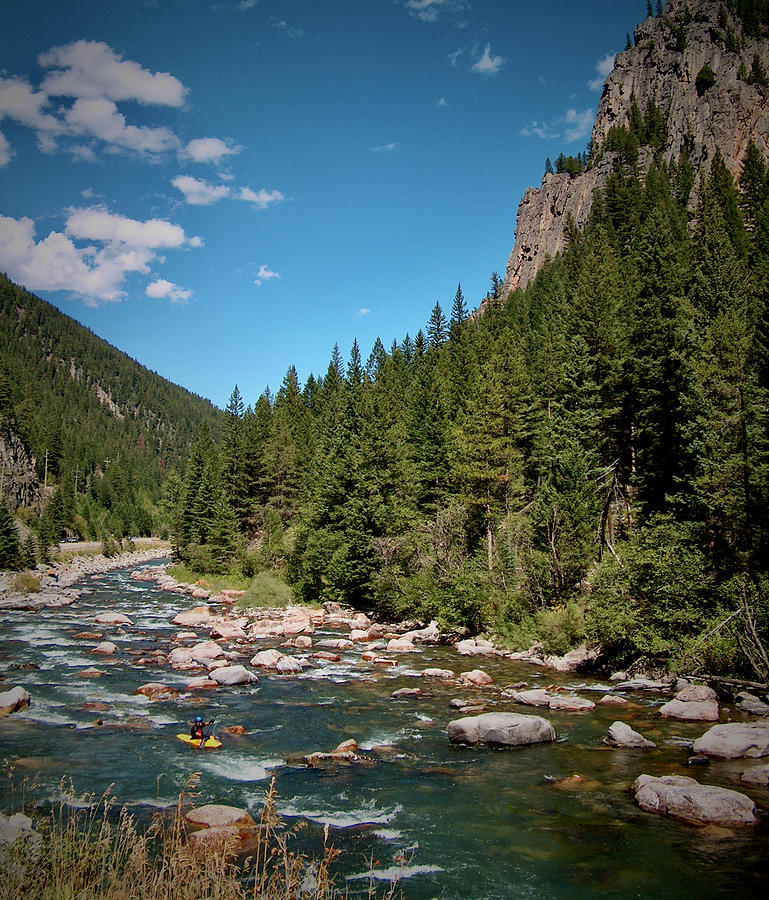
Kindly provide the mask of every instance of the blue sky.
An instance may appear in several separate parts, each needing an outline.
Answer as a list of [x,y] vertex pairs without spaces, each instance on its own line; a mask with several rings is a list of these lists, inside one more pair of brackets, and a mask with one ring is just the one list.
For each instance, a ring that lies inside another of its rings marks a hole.
[[448,315],[459,281],[470,307],[477,306],[512,249],[516,208],[526,187],[540,184],[545,158],[585,150],[600,92],[613,56],[645,13],[645,0],[553,0],[542,6],[517,0],[135,0],[131,3],[87,0],[29,0],[5,5],[0,97],[0,269],[151,369],[224,407],[235,383],[249,404],[269,385],[274,392],[292,363],[301,377],[325,372],[335,341],[346,359],[355,337],[365,358],[378,335],[387,346],[424,326],[437,299]]

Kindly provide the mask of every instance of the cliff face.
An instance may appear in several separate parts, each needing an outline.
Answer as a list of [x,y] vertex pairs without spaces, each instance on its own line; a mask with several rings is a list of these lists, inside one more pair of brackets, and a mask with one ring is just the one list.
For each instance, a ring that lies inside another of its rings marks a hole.
[[[565,228],[570,215],[579,228],[587,222],[596,189],[601,188],[612,169],[613,153],[599,153],[612,125],[628,125],[633,97],[643,112],[651,99],[667,117],[667,141],[662,152],[667,162],[676,161],[686,141],[695,170],[705,170],[718,148],[733,176],[738,177],[747,145],[752,139],[765,158],[769,158],[769,89],[758,84],[750,84],[739,77],[741,67],[749,73],[756,54],[769,72],[769,41],[746,35],[736,14],[727,11],[726,29],[719,24],[720,0],[668,0],[662,18],[648,18],[635,29],[635,47],[616,55],[614,68],[605,82],[592,134],[598,161],[577,177],[564,173],[544,175],[541,187],[527,189],[519,205],[514,246],[507,265],[504,292],[527,286],[547,258],[565,248]],[[709,89],[697,91],[697,76],[707,64],[716,77]],[[651,163],[651,154],[642,152],[638,161],[642,169]]]
[[38,515],[41,510],[41,493],[35,470],[35,460],[29,449],[7,423],[3,424],[0,419],[0,500],[4,500],[12,511],[21,506],[33,508]]

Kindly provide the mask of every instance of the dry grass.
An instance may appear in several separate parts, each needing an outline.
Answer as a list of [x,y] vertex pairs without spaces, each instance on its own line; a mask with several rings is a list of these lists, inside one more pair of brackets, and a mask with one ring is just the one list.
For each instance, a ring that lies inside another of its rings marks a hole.
[[[114,796],[108,791],[100,797],[77,798],[70,784],[62,784],[62,793],[48,816],[34,817],[35,828],[43,835],[39,854],[28,841],[17,841],[4,860],[0,853],[0,898],[47,900],[255,900],[335,900],[348,895],[335,886],[331,869],[339,852],[329,845],[328,827],[324,831],[323,850],[318,859],[291,849],[294,839],[305,823],[289,829],[277,813],[274,781],[266,793],[264,805],[250,845],[251,855],[244,859],[235,855],[235,839],[199,846],[188,840],[182,811],[189,806],[189,789],[195,786],[194,775],[171,815],[158,813],[148,827],[141,828],[126,807],[118,808]],[[378,895],[374,883],[368,885],[367,897],[394,898],[394,887]]]

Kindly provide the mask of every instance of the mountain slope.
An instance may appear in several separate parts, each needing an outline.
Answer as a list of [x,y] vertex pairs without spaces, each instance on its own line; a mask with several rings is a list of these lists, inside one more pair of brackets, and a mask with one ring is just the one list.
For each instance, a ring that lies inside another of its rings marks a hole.
[[[0,275],[0,415],[7,430],[11,425],[33,452],[38,479],[50,486],[59,481],[68,492],[82,493],[90,489],[95,496],[100,482],[125,479],[134,489],[156,499],[164,473],[170,469],[182,470],[201,423],[205,422],[216,433],[222,414],[209,402],[169,382],[144,367],[38,297]],[[6,478],[9,501],[12,482]]]

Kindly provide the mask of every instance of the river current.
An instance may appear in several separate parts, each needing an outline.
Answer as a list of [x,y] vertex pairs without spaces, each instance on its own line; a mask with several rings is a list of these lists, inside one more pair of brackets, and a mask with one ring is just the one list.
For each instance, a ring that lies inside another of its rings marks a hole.
[[[757,761],[713,761],[706,769],[687,769],[688,745],[709,726],[662,720],[657,709],[668,697],[650,693],[625,695],[632,705],[580,713],[533,710],[500,700],[499,690],[480,690],[418,677],[428,665],[460,672],[482,667],[500,686],[525,680],[531,688],[562,684],[597,702],[609,685],[591,678],[559,675],[499,657],[462,658],[450,647],[427,646],[420,654],[400,654],[393,669],[362,662],[360,649],[342,653],[339,663],[322,663],[299,676],[283,677],[259,671],[259,683],[153,702],[133,691],[149,680],[183,688],[189,673],[135,663],[141,654],[167,648],[179,628],[170,619],[195,603],[117,571],[89,579],[86,593],[70,607],[0,613],[0,667],[5,689],[20,683],[33,695],[30,708],[0,721],[0,759],[13,766],[13,776],[0,778],[0,810],[18,809],[20,778],[34,779],[37,799],[57,797],[62,777],[71,778],[78,792],[99,794],[108,788],[141,818],[155,808],[174,805],[190,776],[199,771],[196,805],[213,802],[249,808],[257,816],[271,777],[276,779],[279,812],[289,821],[307,821],[310,836],[329,824],[332,844],[343,851],[335,877],[353,896],[366,891],[370,876],[385,882],[395,877],[405,898],[495,898],[693,898],[753,896],[769,887],[769,829],[765,815],[756,829],[699,828],[639,810],[628,791],[638,774],[682,774],[750,794],[764,811],[769,807],[769,791],[740,785],[738,772]],[[459,714],[448,706],[453,697],[485,699],[488,708],[544,715],[557,729],[558,742],[510,751],[451,747],[445,725]],[[175,739],[197,713],[216,718],[216,727],[244,725],[246,735],[222,735],[223,748],[215,753],[196,752]],[[311,768],[296,761],[302,754],[331,750],[350,737],[372,757],[363,764]],[[610,724],[620,718],[659,746],[653,751],[610,750],[600,744]],[[119,646],[112,657],[90,653],[98,641],[74,638],[82,630],[96,630]],[[130,615],[132,627],[95,626],[92,617],[108,609]],[[421,696],[391,700],[394,690],[420,686]],[[721,721],[746,719],[740,712],[725,706]],[[94,665],[107,674],[97,680],[79,675]],[[276,640],[247,647],[244,664],[256,650],[277,645]],[[313,640],[344,635],[320,628]]]

